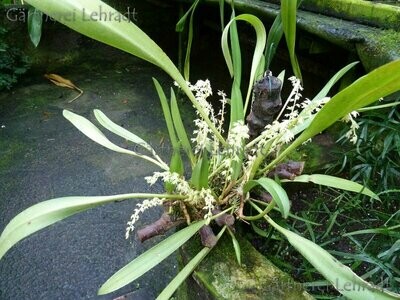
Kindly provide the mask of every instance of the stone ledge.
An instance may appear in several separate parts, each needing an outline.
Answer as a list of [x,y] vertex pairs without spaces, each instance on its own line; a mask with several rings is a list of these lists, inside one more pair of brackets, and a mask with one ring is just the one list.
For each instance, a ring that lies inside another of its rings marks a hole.
[[[369,26],[350,21],[344,20],[307,11],[299,10],[297,13],[297,24],[298,28],[349,51],[357,53],[365,69],[368,72],[384,64],[394,60],[400,59],[400,32],[390,29],[388,30]],[[279,12],[279,5],[257,0],[235,0],[235,6],[238,12],[253,14],[266,21],[272,22]],[[217,5],[220,0],[204,0],[203,3]],[[181,0],[178,2],[193,2],[188,0]]]

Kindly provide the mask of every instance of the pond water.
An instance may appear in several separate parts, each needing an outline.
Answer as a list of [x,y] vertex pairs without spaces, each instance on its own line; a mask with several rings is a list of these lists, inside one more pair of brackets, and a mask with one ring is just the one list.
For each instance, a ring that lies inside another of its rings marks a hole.
[[[86,55],[85,61],[65,69],[60,75],[71,80],[84,91],[83,95],[72,103],[67,102],[76,96],[76,92],[53,85],[40,74],[28,76],[9,92],[0,94],[0,191],[0,230],[16,215],[33,204],[47,199],[76,195],[106,195],[135,192],[162,192],[162,186],[148,187],[143,177],[152,174],[156,169],[144,161],[113,152],[98,145],[84,136],[62,116],[62,109],[69,109],[94,121],[92,110],[98,108],[107,114],[112,120],[146,139],[167,159],[169,154],[167,143],[168,137],[157,95],[154,89],[151,77],[157,77],[165,87],[172,85],[171,80],[149,64],[104,46],[96,45],[97,55]],[[177,272],[176,258],[172,257],[139,280],[111,295],[100,297],[96,295],[98,288],[115,272],[161,239],[156,238],[141,244],[134,238],[125,241],[125,226],[138,200],[130,200],[125,202],[103,206],[71,217],[46,229],[24,240],[10,250],[0,262],[0,299],[111,299],[129,293],[135,299],[153,299]],[[162,211],[155,209],[142,214],[138,226],[157,220]],[[130,146],[121,139],[115,138],[104,130],[111,140],[124,147]]]

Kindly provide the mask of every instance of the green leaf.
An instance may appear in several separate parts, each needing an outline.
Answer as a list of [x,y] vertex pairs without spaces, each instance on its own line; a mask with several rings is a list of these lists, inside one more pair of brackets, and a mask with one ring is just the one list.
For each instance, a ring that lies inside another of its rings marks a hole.
[[[328,93],[335,83],[343,77],[351,68],[355,66],[359,62],[353,62],[340,70],[333,76],[321,90],[313,99],[312,102],[321,102],[322,99],[327,96]],[[290,130],[292,131],[294,135],[296,135],[300,133],[306,129],[311,123],[315,116],[316,115],[312,115],[302,123],[296,126],[292,129]],[[298,117],[300,117],[304,116],[303,110]]]
[[294,74],[298,78],[302,81],[302,76],[295,52],[296,30],[296,18],[297,4],[297,0],[281,0],[281,8],[280,15],[281,13],[283,32],[284,32],[288,48],[291,62]]
[[235,251],[236,258],[239,265],[240,267],[241,265],[241,250],[240,245],[237,240],[233,232],[228,228],[228,231],[232,239],[233,246]]
[[199,3],[200,0],[196,0],[193,4],[191,8],[191,13],[189,23],[189,28],[187,46],[184,67],[184,76],[185,80],[189,81],[190,75],[190,59],[192,46],[193,38],[193,25],[194,13],[196,8]]
[[190,181],[196,190],[200,190],[203,188],[208,188],[209,163],[208,157],[206,152],[204,152],[202,156],[198,161],[195,166],[192,173],[191,181]]
[[146,155],[143,155],[138,153],[118,146],[114,144],[94,125],[90,121],[83,117],[64,109],[63,113],[64,117],[69,121],[79,130],[85,135],[97,143],[113,151],[138,157],[153,163],[165,170],[169,170],[169,167],[163,163],[152,158]]
[[[223,145],[226,145],[226,141],[220,134],[204,111],[198,103],[183,77],[177,68],[161,48],[138,27],[119,12],[100,0],[69,0],[58,1],[54,0],[27,0],[26,2],[37,8],[39,10],[63,24],[80,33],[121,50],[134,55],[155,65],[161,68],[175,80],[185,93],[213,132]],[[103,14],[114,17],[107,19],[99,19],[91,16],[99,13],[100,6]],[[75,14],[74,18],[68,17]]]
[[322,174],[316,174],[308,175],[304,174],[296,177],[292,180],[282,180],[282,182],[301,182],[305,183],[310,182],[317,184],[339,189],[354,192],[363,194],[373,198],[379,201],[379,197],[369,189],[358,183],[345,179],[333,176]]
[[[231,73],[236,77],[241,75],[235,73],[237,68],[234,61],[241,60],[240,53],[234,52],[235,49],[232,47],[232,54],[234,55],[234,59],[232,63],[232,61],[229,49],[228,40],[228,33],[231,25],[232,27],[231,31],[236,32],[234,44],[231,40],[231,45],[234,45],[239,42],[237,35],[236,28],[236,21],[245,21],[251,25],[255,29],[256,33],[256,44],[253,56],[250,74],[249,85],[245,102],[244,108],[244,112],[246,111],[248,106],[252,90],[257,73],[258,68],[260,64],[264,58],[263,53],[265,47],[266,41],[266,32],[263,24],[260,19],[252,15],[248,14],[243,14],[234,18],[228,23],[223,32],[221,40],[221,44],[225,60]],[[237,84],[238,89],[240,90],[240,81],[238,81]],[[232,124],[239,120],[235,120],[230,124]],[[239,70],[241,73],[241,66]]]
[[225,26],[224,24],[225,18],[225,1],[223,0],[219,0],[220,19],[221,25],[221,30],[222,32]]
[[99,296],[110,293],[126,285],[135,280],[150,270],[164,260],[192,237],[205,224],[205,220],[204,220],[194,223],[170,236],[164,240],[136,258],[108,279],[101,287],[98,292]]
[[193,11],[194,11],[199,1],[200,0],[196,0],[186,12],[177,23],[175,29],[176,32],[183,32],[187,19],[191,13]]
[[266,62],[265,65],[266,69],[269,69],[274,56],[275,56],[276,51],[280,41],[283,35],[283,31],[281,14],[278,14],[275,19],[269,31],[266,44],[265,53]]
[[335,83],[339,80],[352,68],[357,64],[360,62],[354,62],[347,65],[341,69],[333,76],[331,78],[327,83],[321,90],[313,99],[312,101],[315,102],[315,101],[319,101],[323,98],[327,96],[328,93]]
[[4,256],[9,249],[18,242],[28,236],[48,226],[75,214],[104,204],[134,198],[152,198],[156,197],[161,198],[176,198],[177,195],[144,194],[140,193],[132,193],[130,194],[126,194],[107,196],[86,197],[80,196],[57,198],[49,200],[33,205],[17,215],[10,221],[0,236],[0,258]]
[[[178,173],[179,175],[183,175],[184,171],[184,166],[181,155],[180,150],[180,148],[172,150],[174,151],[171,157],[170,168],[170,172],[173,173]],[[167,193],[171,193],[175,190],[176,185],[169,182],[165,182],[165,190]]]
[[261,237],[268,238],[269,236],[269,234],[265,231],[256,226],[255,222],[253,221],[249,222],[251,223],[252,228],[256,234],[260,235]]
[[288,154],[294,150],[304,142],[321,132],[352,111],[357,110],[374,102],[378,99],[400,90],[400,60],[396,60],[380,67],[360,78],[352,84],[334,96],[315,116],[312,122],[296,140],[278,156],[275,160],[270,163],[268,167],[275,165],[284,159]]
[[30,7],[28,11],[28,30],[30,38],[35,47],[37,47],[40,42],[42,33],[42,29],[43,13],[39,10],[33,7]]
[[[350,268],[344,265],[321,247],[307,239],[304,238],[290,231],[285,229],[274,222],[270,217],[266,215],[264,217],[271,225],[288,239],[289,243],[301,253],[303,257],[304,257],[342,294],[350,299],[361,300],[384,300],[399,299],[400,295],[385,291],[381,287],[375,286],[365,281],[351,270]],[[254,208],[255,208],[260,212],[263,211],[257,206],[251,202]]]
[[343,234],[343,236],[348,236],[364,234],[381,234],[391,236],[398,238],[400,238],[400,232],[397,230],[400,229],[400,225],[395,225],[397,226],[386,227],[369,229],[359,230],[348,233]]
[[176,98],[174,91],[171,88],[171,111],[173,123],[179,139],[179,141],[187,155],[193,167],[195,160],[195,159],[190,142],[185,129],[180,113]]
[[273,180],[269,178],[259,178],[261,179],[248,181],[243,188],[244,193],[248,193],[250,190],[259,185],[269,193],[270,193],[273,199],[276,203],[279,208],[281,213],[284,218],[288,217],[290,209],[290,202],[286,193],[284,189],[277,183]]
[[[161,293],[155,300],[166,300],[170,299],[178,288],[190,275],[200,263],[209,253],[213,249],[208,247],[204,247],[194,258],[192,258],[189,262],[165,288]],[[226,225],[221,230],[216,237],[218,241],[223,234],[226,228]]]
[[153,77],[153,81],[157,92],[159,97],[162,108],[170,139],[173,149],[179,149],[179,144],[175,131],[172,118],[171,113],[166,96],[161,86],[158,81],[154,78]]
[[94,113],[94,114],[99,123],[105,128],[114,133],[144,148],[149,151],[153,154],[155,154],[155,150],[145,141],[143,139],[124,128],[118,125],[111,120],[101,111],[95,108]]

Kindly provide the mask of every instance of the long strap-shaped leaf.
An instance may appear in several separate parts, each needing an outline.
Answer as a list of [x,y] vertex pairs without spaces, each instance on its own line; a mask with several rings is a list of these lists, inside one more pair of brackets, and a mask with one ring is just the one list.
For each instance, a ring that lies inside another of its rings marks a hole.
[[[166,300],[170,299],[178,288],[195,269],[200,263],[209,253],[213,249],[208,247],[204,247],[194,258],[190,260],[190,261],[167,286],[159,295],[155,300]],[[226,226],[221,230],[216,237],[218,241],[225,231],[226,230]]]
[[97,143],[113,151],[138,157],[153,163],[165,170],[167,170],[170,168],[165,163],[152,158],[146,155],[140,154],[136,152],[120,147],[112,143],[95,125],[85,118],[81,116],[66,110],[64,110],[63,113],[64,117],[70,121],[73,125],[85,135]]
[[369,189],[358,183],[345,179],[333,176],[322,174],[316,174],[308,175],[304,174],[296,177],[292,180],[282,180],[282,182],[304,182],[302,183],[312,182],[316,184],[322,185],[339,189],[354,192],[363,194],[373,198],[379,200],[379,197]]
[[228,34],[230,26],[236,21],[242,20],[247,22],[252,25],[256,32],[256,44],[253,57],[251,69],[250,76],[249,86],[245,102],[244,109],[244,113],[247,109],[252,89],[255,78],[256,77],[257,69],[263,56],[263,52],[265,47],[266,41],[266,33],[265,28],[262,22],[256,17],[252,15],[248,14],[242,14],[232,19],[227,25],[223,33],[221,40],[221,44],[224,56],[229,69],[232,75],[234,71],[233,66],[232,59],[229,51],[228,42]]
[[[356,274],[348,267],[344,265],[325,250],[316,244],[280,226],[276,223],[268,216],[263,216],[271,225],[288,239],[289,243],[299,251],[329,282],[342,294],[350,299],[357,300],[389,300],[400,299],[400,295],[385,291],[381,288],[373,285],[365,281]],[[260,212],[262,211],[258,206],[251,202],[253,207]]]
[[50,225],[75,214],[103,204],[134,198],[152,198],[156,197],[160,198],[179,198],[183,196],[160,194],[130,193],[132,194],[125,194],[109,196],[85,197],[81,196],[57,198],[45,201],[32,206],[23,211],[11,220],[2,233],[0,237],[0,259],[15,244],[26,237]]
[[121,269],[106,281],[101,287],[98,292],[99,295],[110,293],[126,285],[135,280],[157,265],[175,251],[186,242],[205,224],[205,220],[196,222],[172,235],[138,257]]
[[287,148],[273,161],[269,164],[268,168],[273,166],[281,161],[292,151],[304,142],[326,129],[345,115],[355,110],[359,109],[372,103],[380,98],[400,90],[400,60],[396,60],[380,67],[360,78],[352,84],[334,96],[317,114],[306,130]]
[[184,65],[184,76],[185,80],[189,81],[190,73],[190,59],[192,46],[193,38],[193,25],[194,13],[198,4],[199,4],[200,0],[196,0],[185,14],[179,21],[176,26],[176,31],[178,32],[182,32],[187,18],[190,12],[190,15],[188,33],[187,47]]
[[283,32],[284,32],[288,48],[291,62],[293,71],[296,77],[302,80],[302,77],[299,64],[295,52],[296,28],[296,22],[297,0],[281,0],[281,10],[280,12],[282,20]]
[[255,187],[259,185],[269,193],[270,193],[273,199],[278,206],[283,217],[286,218],[288,217],[290,209],[290,202],[287,195],[285,190],[277,183],[273,180],[269,178],[261,178],[257,180],[251,180],[246,183],[243,188],[244,193],[248,192]]
[[[226,145],[226,141],[221,135],[210,120],[196,100],[183,77],[177,68],[160,47],[146,34],[138,27],[117,11],[105,3],[99,0],[65,0],[61,1],[57,0],[27,0],[26,2],[63,24],[78,32],[104,43],[127,52],[152,63],[161,68],[175,80],[186,94],[214,133],[222,144]],[[102,16],[107,15],[109,18],[99,17],[99,8],[101,8]]]
[[94,114],[97,120],[103,127],[127,140],[128,140],[140,146],[141,146],[150,152],[154,155],[156,155],[156,153],[154,149],[145,141],[143,139],[124,128],[115,123],[111,120],[101,111],[95,108],[94,113]]

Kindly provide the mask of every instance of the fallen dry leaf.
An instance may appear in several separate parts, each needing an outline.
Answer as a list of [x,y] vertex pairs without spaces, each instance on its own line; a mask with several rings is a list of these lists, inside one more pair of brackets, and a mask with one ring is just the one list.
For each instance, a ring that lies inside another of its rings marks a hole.
[[45,74],[44,77],[51,81],[53,83],[58,86],[67,88],[75,90],[79,92],[79,95],[72,99],[73,100],[67,101],[70,103],[77,99],[78,98],[83,94],[83,90],[82,90],[79,88],[69,80],[62,77],[62,76],[55,74]]

